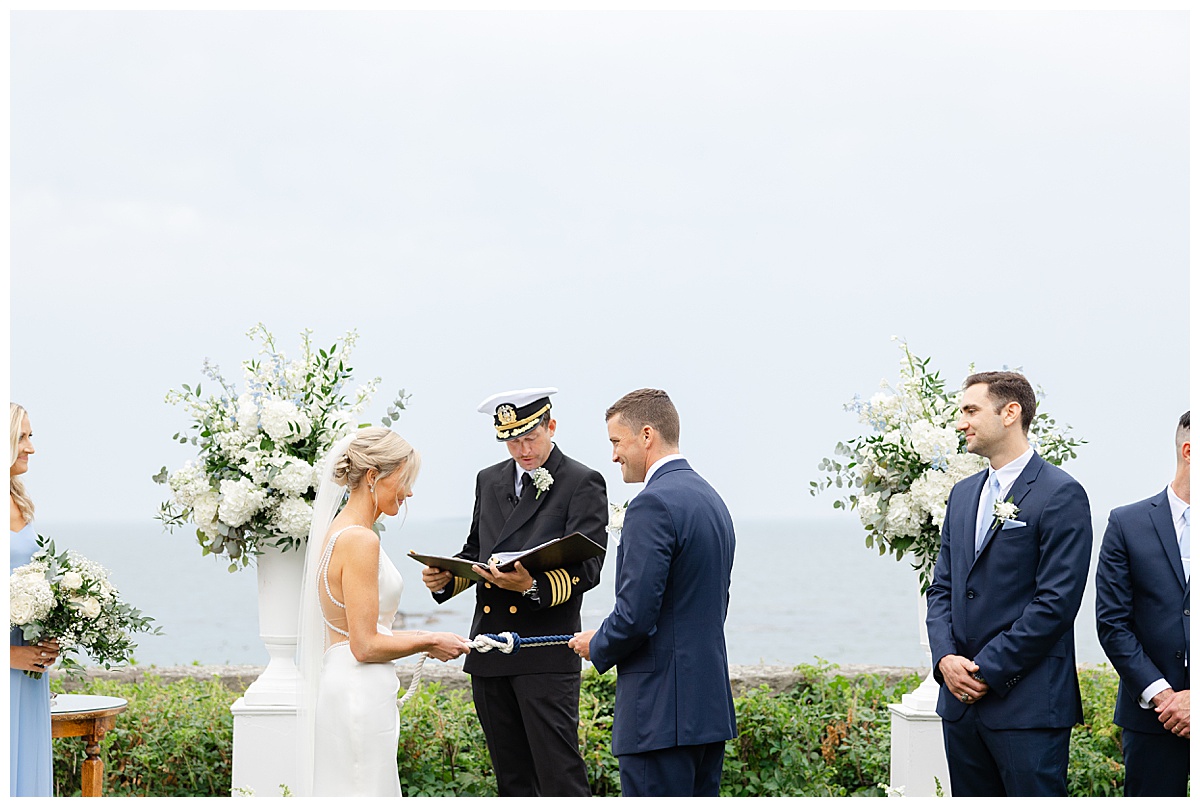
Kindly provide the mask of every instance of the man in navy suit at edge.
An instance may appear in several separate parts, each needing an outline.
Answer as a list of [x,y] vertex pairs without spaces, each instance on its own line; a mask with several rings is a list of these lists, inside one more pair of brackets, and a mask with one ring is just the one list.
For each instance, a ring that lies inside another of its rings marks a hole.
[[1161,492],[1140,502],[1116,508],[1111,512],[1100,553],[1096,577],[1096,618],[1099,641],[1120,678],[1114,720],[1122,729],[1126,796],[1187,796],[1190,746],[1190,679],[1188,665],[1190,642],[1190,410],[1181,416],[1176,431],[1176,469],[1173,481]]
[[949,497],[934,578],[927,592],[927,619],[935,678],[941,685],[937,710],[941,717],[953,796],[1065,796],[1070,729],[1083,718],[1076,666],[1073,626],[1086,584],[1093,541],[1087,493],[1070,475],[1041,459],[1028,443],[1028,432],[1037,408],[1033,389],[1024,376],[1010,371],[972,374],[965,380],[957,428],[964,432],[967,451],[988,458],[991,467],[956,484]]
[[665,391],[644,388],[627,394],[605,412],[614,461],[620,464],[624,482],[646,482],[645,488],[631,501],[625,515],[616,564],[615,608],[597,630],[575,634],[569,646],[603,672],[617,666],[617,687],[611,750],[618,760],[624,796],[718,796],[726,741],[737,734],[724,634],[735,540],[732,519],[719,494],[678,454],[679,416]]

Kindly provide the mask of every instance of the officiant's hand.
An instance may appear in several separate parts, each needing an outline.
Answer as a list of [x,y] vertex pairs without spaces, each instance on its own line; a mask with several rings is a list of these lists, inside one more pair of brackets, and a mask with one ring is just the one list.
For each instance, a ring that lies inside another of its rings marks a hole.
[[500,571],[497,565],[493,562],[486,567],[475,563],[473,567],[486,581],[501,588],[521,593],[527,591],[533,583],[533,579],[518,560],[511,572]]
[[444,589],[453,581],[453,574],[449,571],[427,566],[422,570],[422,580],[429,590],[436,592]]

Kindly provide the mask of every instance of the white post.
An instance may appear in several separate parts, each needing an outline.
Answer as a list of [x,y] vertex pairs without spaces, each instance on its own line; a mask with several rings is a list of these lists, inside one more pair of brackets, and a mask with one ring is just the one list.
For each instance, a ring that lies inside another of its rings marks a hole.
[[257,559],[260,635],[271,659],[263,672],[231,707],[234,718],[233,766],[232,779],[233,795],[281,796],[283,786],[295,793],[298,773],[295,769],[297,708],[299,703],[300,675],[295,663],[301,579],[304,563],[304,551],[283,551],[270,546]]
[[[940,688],[931,671],[914,692],[902,696],[901,703],[888,705],[891,715],[891,752],[890,795],[937,796],[938,784],[944,796],[951,795],[940,717],[935,713]],[[930,659],[930,648],[925,620],[926,614],[926,598],[919,594],[917,611],[919,635],[925,658]]]

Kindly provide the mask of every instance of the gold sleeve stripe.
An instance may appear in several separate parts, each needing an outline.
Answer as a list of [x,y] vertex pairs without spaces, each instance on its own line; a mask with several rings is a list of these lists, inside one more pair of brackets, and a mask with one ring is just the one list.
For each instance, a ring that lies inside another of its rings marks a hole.
[[470,586],[470,580],[464,577],[454,576],[454,587],[451,596],[457,596]]
[[547,572],[547,576],[551,584],[552,606],[561,605],[570,599],[572,594],[572,586],[569,574],[563,569],[554,569]]

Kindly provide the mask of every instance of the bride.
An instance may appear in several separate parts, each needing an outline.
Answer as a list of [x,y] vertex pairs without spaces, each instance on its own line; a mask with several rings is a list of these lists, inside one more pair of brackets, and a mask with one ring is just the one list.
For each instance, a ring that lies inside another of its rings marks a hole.
[[357,431],[336,443],[325,459],[308,541],[301,599],[299,658],[302,681],[300,710],[300,793],[306,795],[401,796],[397,764],[399,729],[397,673],[390,661],[422,652],[444,662],[470,651],[466,638],[456,634],[419,631],[391,632],[403,588],[402,576],[380,547],[380,539],[370,527],[383,513],[394,517],[411,494],[421,459],[409,443],[387,428],[373,427]]

